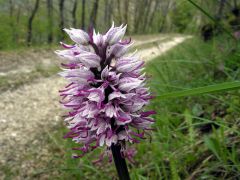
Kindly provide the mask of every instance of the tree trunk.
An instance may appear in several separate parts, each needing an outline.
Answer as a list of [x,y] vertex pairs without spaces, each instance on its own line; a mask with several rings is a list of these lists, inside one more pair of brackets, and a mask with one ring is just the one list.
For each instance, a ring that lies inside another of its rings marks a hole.
[[147,7],[145,12],[144,13],[144,21],[143,19],[142,23],[143,21],[142,30],[145,34],[146,27],[147,22],[148,23],[149,16],[151,11],[152,1],[153,0],[148,0],[147,4],[146,8]]
[[136,12],[135,17],[135,22],[134,29],[135,33],[138,33],[140,28],[138,27],[140,27],[144,12],[145,8],[143,8],[147,6],[147,0],[139,1],[138,0],[134,3],[136,3],[136,7],[135,12]]
[[99,2],[99,0],[95,0],[94,3],[92,11],[90,17],[90,26],[95,27],[96,26],[97,14]]
[[60,15],[59,13],[60,18],[59,27],[60,31],[59,38],[60,41],[63,40],[64,36],[64,31],[63,33],[64,25],[64,4],[65,0],[59,0],[59,11]]
[[82,0],[82,24],[81,22],[82,26],[82,29],[85,29],[85,0]]
[[137,28],[136,29],[137,24],[138,12],[138,5],[135,0],[133,4],[134,8],[134,12],[133,10],[134,14],[134,16],[133,20],[134,18],[133,23],[133,30],[136,34]]
[[234,8],[237,8],[237,0],[234,0]]
[[113,12],[114,6],[114,2],[113,1],[115,0],[110,0],[109,4],[108,5],[108,21],[107,22],[109,27],[111,25],[112,21]]
[[75,29],[77,25],[76,24],[77,20],[76,19],[77,5],[78,0],[74,0],[74,2],[72,12],[73,26]]
[[124,19],[126,24],[128,24],[128,18],[129,4],[129,0],[125,0],[124,5]]
[[[167,4],[167,5],[163,10],[162,16],[165,17],[167,17],[167,15],[171,6],[172,1],[170,0],[169,0]],[[159,22],[160,26],[159,27],[159,32],[161,32],[165,29],[164,28],[166,22],[166,18],[163,18],[163,20],[160,24]]]
[[12,42],[15,42],[16,40],[16,26],[14,24],[13,18],[14,20],[13,16],[14,8],[13,4],[13,0],[9,0],[9,13],[10,19],[9,24],[12,30]]
[[47,6],[48,22],[48,44],[51,44],[53,40],[53,10],[52,12],[53,8],[53,1],[51,0],[47,0]]
[[104,13],[104,20],[107,27],[110,25],[110,16],[109,13],[110,15],[109,1],[110,0],[105,0]]
[[108,6],[109,0],[105,0],[104,5],[104,21],[107,22],[108,15],[109,11],[108,10]]
[[[21,6],[18,5],[16,17],[16,27],[19,27],[20,20],[21,14]],[[18,45],[19,42],[19,32],[17,29],[15,32],[15,40]]]
[[117,8],[118,12],[117,10],[118,17],[117,15],[118,18],[119,24],[122,24],[122,20],[121,9],[121,1],[119,0],[117,0]]
[[226,1],[227,0],[221,0],[219,6],[219,8],[217,16],[217,20],[221,20],[222,19],[223,11]]
[[[158,8],[161,1],[160,0],[156,0],[155,3],[155,4],[154,8],[152,12],[149,16],[149,20],[146,25],[149,31],[149,27],[151,27],[153,20],[155,16],[155,12],[156,13]],[[166,18],[165,16],[164,18]]]
[[29,46],[31,45],[32,37],[32,23],[35,16],[39,7],[39,0],[36,0],[35,3],[34,9],[33,10],[28,20],[28,25],[27,30],[28,28],[27,33],[27,45]]
[[9,0],[9,15],[11,19],[13,15],[13,8],[14,10],[13,4],[13,0]]

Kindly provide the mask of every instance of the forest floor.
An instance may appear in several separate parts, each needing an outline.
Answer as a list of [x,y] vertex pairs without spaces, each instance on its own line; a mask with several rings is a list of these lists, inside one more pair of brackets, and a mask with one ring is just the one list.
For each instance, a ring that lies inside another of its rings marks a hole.
[[[53,52],[53,50],[40,50],[32,49],[27,51],[9,52],[0,52],[0,92],[1,96],[0,109],[0,169],[0,179],[8,176],[14,174],[14,179],[29,179],[33,178],[33,172],[36,172],[39,167],[43,168],[45,163],[52,155],[48,153],[47,142],[45,136],[46,134],[50,135],[50,131],[58,126],[61,121],[61,110],[58,101],[58,90],[64,86],[65,81],[57,76],[56,73],[59,69],[57,67],[59,59]],[[173,35],[169,36],[165,35],[150,38],[146,41],[140,39],[136,41],[135,47],[139,49],[139,54],[144,60],[148,61],[164,53],[182,42],[190,36],[185,36]]]

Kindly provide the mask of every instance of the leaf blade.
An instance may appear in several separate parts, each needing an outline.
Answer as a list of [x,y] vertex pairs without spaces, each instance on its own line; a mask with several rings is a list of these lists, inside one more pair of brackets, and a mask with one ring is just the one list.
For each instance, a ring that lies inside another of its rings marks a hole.
[[228,91],[240,88],[240,81],[236,81],[232,82],[222,83],[218,84],[201,87],[190,89],[178,91],[173,92],[169,93],[166,93],[158,96],[155,98],[161,99],[172,98],[181,97],[190,96],[206,94],[211,93],[219,92],[224,91]]

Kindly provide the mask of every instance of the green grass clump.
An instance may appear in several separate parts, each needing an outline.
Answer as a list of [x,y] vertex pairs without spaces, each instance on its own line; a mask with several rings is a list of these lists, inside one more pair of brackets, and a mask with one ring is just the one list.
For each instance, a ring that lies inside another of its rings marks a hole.
[[[239,64],[237,60],[239,56],[239,46],[232,46],[233,41],[224,37],[220,37],[206,43],[197,38],[192,38],[161,56],[158,57],[148,63],[146,68],[147,74],[152,76],[148,82],[152,91],[156,96],[148,108],[157,111],[155,118],[156,122],[154,126],[155,130],[152,135],[152,142],[146,141],[132,146],[137,148],[138,152],[135,158],[135,164],[129,164],[129,169],[132,179],[236,179],[240,178],[240,158],[239,160],[240,136],[239,129],[240,101],[239,90],[196,96],[187,96],[179,98],[163,99],[164,100],[157,99],[158,95],[179,90],[187,89],[227,82],[239,81]],[[63,140],[62,137],[66,132],[66,128],[61,126],[54,132],[49,133],[49,142],[55,155],[45,170],[40,170],[34,175],[37,177],[44,173],[54,178],[71,179],[112,179],[117,175],[113,164],[104,163],[100,166],[96,166],[90,163],[98,157],[99,151],[94,152],[81,159],[71,159],[71,154],[74,153],[70,148],[78,146],[69,140]],[[231,66],[228,65],[231,60]]]
[[[236,128],[239,123],[239,105],[240,99],[238,90],[227,93],[222,93],[192,97],[158,100],[157,97],[152,102],[150,109],[154,109],[158,112],[156,116],[157,123],[156,124],[157,131],[154,135],[154,141],[160,145],[156,145],[163,156],[155,164],[165,163],[165,166],[159,165],[168,173],[160,177],[160,179],[197,179],[216,179],[224,177],[226,179],[240,175],[239,167],[240,167],[239,159],[237,157],[239,146],[239,134]],[[239,68],[237,59],[239,50],[238,46],[229,46],[232,42],[221,44],[226,41],[226,37],[222,39],[217,38],[210,42],[205,43],[197,38],[190,39],[166,54],[150,62],[147,67],[147,71],[153,78],[148,82],[156,96],[177,90],[188,89],[224,82],[238,81],[240,76],[236,74]],[[158,156],[153,149],[151,157],[154,159]],[[235,68],[229,68],[228,62],[231,61]],[[237,140],[233,142],[232,138]]]

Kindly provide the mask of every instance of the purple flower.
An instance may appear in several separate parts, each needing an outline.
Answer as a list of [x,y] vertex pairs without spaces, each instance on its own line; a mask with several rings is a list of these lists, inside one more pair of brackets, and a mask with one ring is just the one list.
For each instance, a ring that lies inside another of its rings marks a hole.
[[75,43],[84,45],[88,44],[89,40],[90,39],[88,34],[82,30],[78,29],[70,28],[72,29],[64,29],[64,30],[70,37]]
[[110,45],[117,44],[123,37],[126,31],[127,25],[124,26],[124,28],[122,24],[120,27],[114,27],[114,22],[112,26],[105,35],[106,39],[106,43],[108,43]]
[[114,27],[114,24],[104,35],[94,32],[89,34],[80,29],[64,29],[75,43],[74,45],[69,45],[61,43],[65,50],[59,50],[55,52],[63,59],[63,71],[59,74],[70,82],[64,89],[59,92],[62,98],[61,103],[68,111],[65,120],[67,126],[70,130],[65,136],[65,138],[70,138],[81,146],[73,149],[81,151],[80,155],[73,156],[80,157],[100,146],[105,146],[106,149],[100,157],[100,161],[106,155],[111,159],[111,155],[110,148],[112,144],[121,144],[122,150],[122,155],[132,161],[132,157],[136,152],[131,149],[127,149],[127,142],[134,143],[138,143],[140,139],[144,139],[154,121],[150,116],[156,112],[152,111],[144,111],[144,108],[152,97],[149,92],[149,89],[145,87],[145,74],[141,73],[143,69],[144,62],[138,58],[135,54],[131,55],[127,55],[130,45],[130,41],[122,40],[127,26]]

